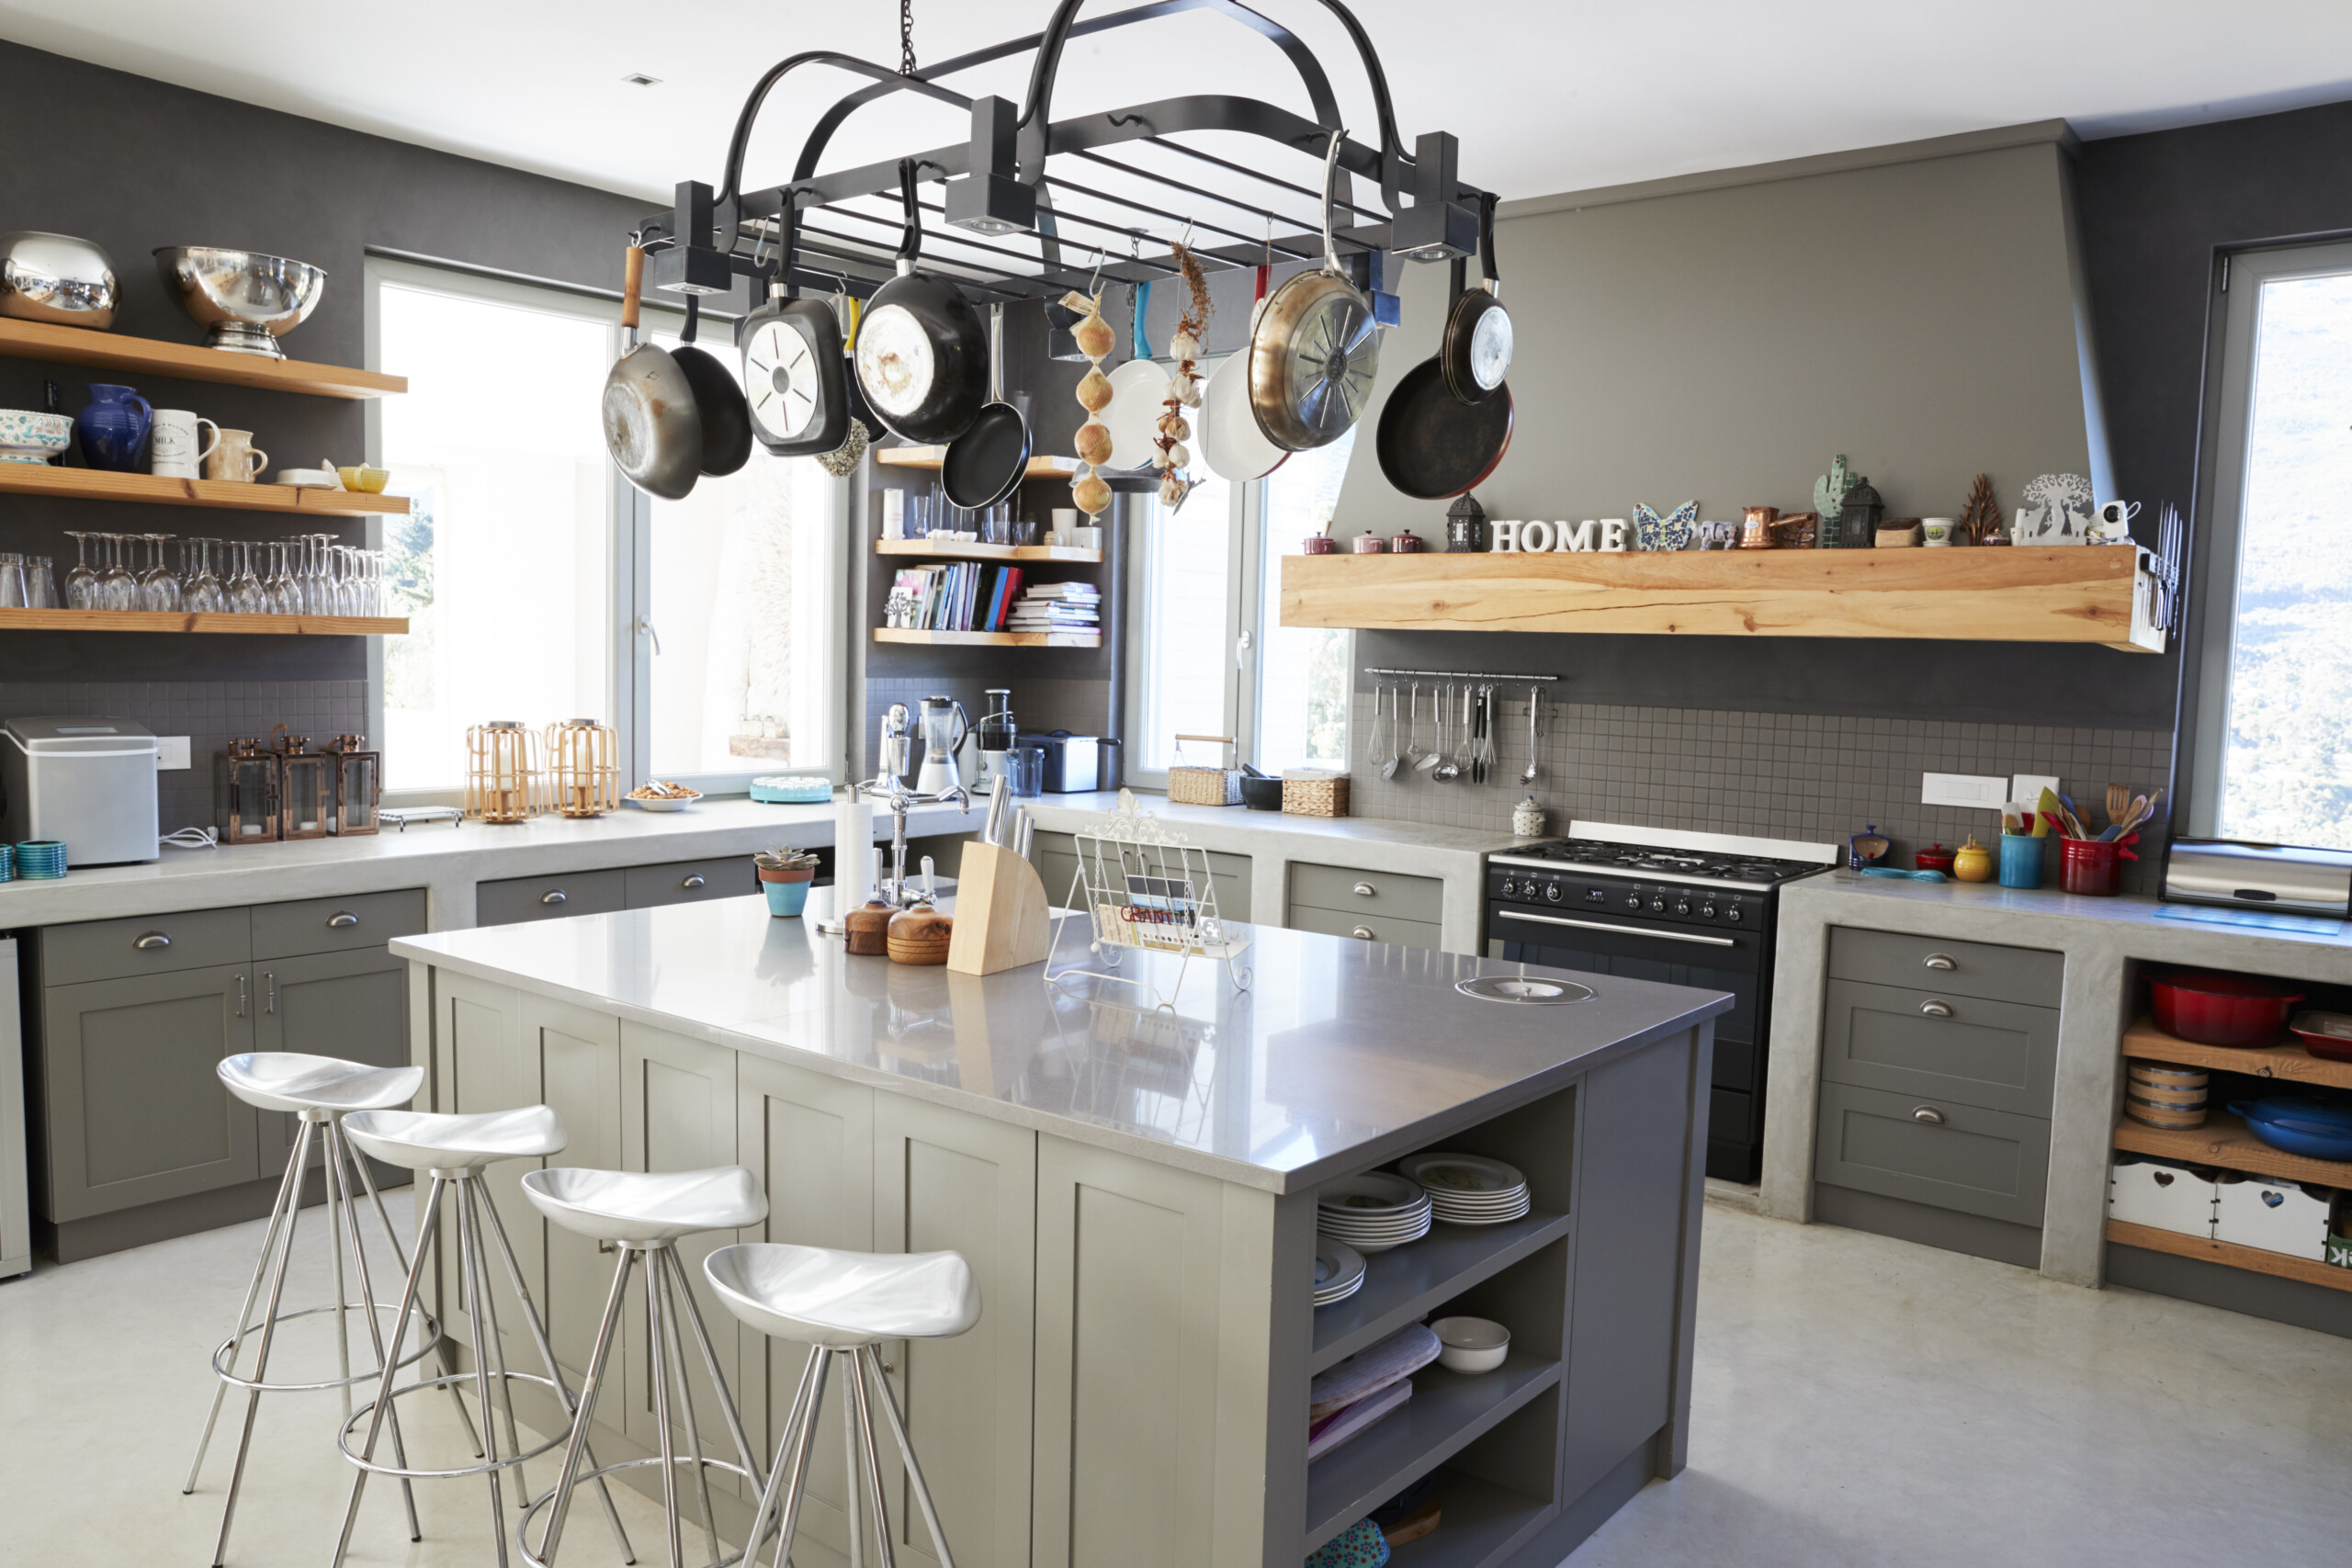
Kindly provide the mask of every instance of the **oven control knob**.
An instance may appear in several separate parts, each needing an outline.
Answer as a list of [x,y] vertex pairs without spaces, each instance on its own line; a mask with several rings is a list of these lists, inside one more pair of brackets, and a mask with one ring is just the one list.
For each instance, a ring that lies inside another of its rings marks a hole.
[[1652,898],[1649,908],[1653,913],[1663,913],[1667,908],[1665,900],[1662,896]]
[[1629,909],[1637,910],[1641,908],[1642,901],[1638,893],[1627,895],[1626,906]]
[[1563,901],[1565,895],[1563,886],[1555,881],[1547,885],[1544,889],[1544,896],[1547,901],[1556,904]]
[[1702,906],[1700,912],[1703,918],[1713,919],[1716,914],[1716,907],[1710,902]]
[[1685,916],[1690,915],[1691,908],[1687,899],[1680,899],[1676,903],[1674,912],[1679,915]]
[[1501,885],[1500,891],[1501,897],[1508,898],[1515,897],[1518,891],[1517,884],[1513,881],[1508,879]]
[[1726,917],[1729,920],[1736,922],[1742,919],[1742,911],[1740,907],[1735,903],[1726,912]]

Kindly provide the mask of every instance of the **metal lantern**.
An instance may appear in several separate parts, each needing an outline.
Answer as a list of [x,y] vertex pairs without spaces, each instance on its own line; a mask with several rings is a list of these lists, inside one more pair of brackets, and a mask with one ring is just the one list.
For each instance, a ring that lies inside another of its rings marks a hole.
[[1465,493],[1453,502],[1447,513],[1447,553],[1470,553],[1482,552],[1487,549],[1487,518],[1482,507],[1472,495]]
[[281,725],[272,732],[277,777],[278,838],[286,841],[325,838],[332,829],[334,804],[333,769],[330,758],[311,753],[309,738],[287,734]]
[[551,724],[546,731],[544,750],[548,806],[566,818],[592,818],[618,809],[616,748],[616,731],[588,717]]
[[500,720],[468,728],[467,737],[466,817],[491,823],[521,823],[543,809],[537,735],[515,720]]
[[220,844],[274,842],[279,839],[277,762],[260,738],[232,739],[225,750],[215,755],[215,826]]
[[1876,532],[1883,516],[1884,506],[1879,494],[1866,478],[1860,478],[1846,494],[1840,514],[1838,548],[1874,547]]
[[375,834],[380,831],[379,814],[382,786],[381,753],[366,749],[365,737],[345,733],[328,744],[324,752],[333,771],[333,795],[334,810],[332,831],[340,837]]

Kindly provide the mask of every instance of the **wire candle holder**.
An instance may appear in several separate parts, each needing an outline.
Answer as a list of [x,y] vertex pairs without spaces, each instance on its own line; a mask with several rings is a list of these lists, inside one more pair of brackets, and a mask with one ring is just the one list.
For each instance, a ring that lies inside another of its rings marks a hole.
[[[1160,1007],[1170,1007],[1194,958],[1223,964],[1237,990],[1249,989],[1252,972],[1237,962],[1251,942],[1237,934],[1219,913],[1207,851],[1192,845],[1164,822],[1138,810],[1131,792],[1121,791],[1121,811],[1102,816],[1094,830],[1077,833],[1073,840],[1079,863],[1065,903],[1072,912],[1056,917],[1054,951],[1059,950],[1061,923],[1081,918],[1091,923],[1088,952],[1102,961],[1100,971],[1071,964],[1057,971],[1049,950],[1046,979],[1052,984],[1079,972],[1150,992]],[[1173,986],[1164,994],[1151,982],[1117,973],[1129,949],[1172,954],[1182,959]]]
[[498,720],[468,728],[465,817],[484,822],[508,824],[525,822],[546,809],[537,736],[516,720]]
[[549,724],[543,738],[548,807],[566,818],[587,818],[618,810],[616,731],[588,717]]

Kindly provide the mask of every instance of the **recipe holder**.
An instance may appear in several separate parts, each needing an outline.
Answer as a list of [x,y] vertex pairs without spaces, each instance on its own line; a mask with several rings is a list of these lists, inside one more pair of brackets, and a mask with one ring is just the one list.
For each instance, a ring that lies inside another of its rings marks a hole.
[[1052,945],[1048,901],[1041,878],[1027,860],[1008,847],[974,841],[964,844],[957,874],[956,913],[946,965],[951,972],[979,976],[1046,961]]

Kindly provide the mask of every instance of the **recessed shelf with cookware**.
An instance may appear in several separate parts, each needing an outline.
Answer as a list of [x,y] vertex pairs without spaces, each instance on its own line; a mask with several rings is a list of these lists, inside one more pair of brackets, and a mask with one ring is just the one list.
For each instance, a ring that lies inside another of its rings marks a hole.
[[2324,1059],[2292,1037],[2261,1047],[2234,1047],[2199,1044],[2161,1032],[2150,1019],[2143,1018],[2123,1034],[2120,1049],[2125,1057],[2243,1074],[2278,1081],[2286,1087],[2318,1085],[2352,1090],[2352,1061]]
[[2126,1119],[2117,1122],[2112,1142],[2116,1148],[2192,1164],[2215,1165],[2235,1170],[2331,1187],[2352,1187],[2352,1160],[2318,1158],[2286,1151],[2259,1139],[2239,1116],[2222,1110],[2210,1111],[2205,1125],[2193,1129],[2166,1129],[2149,1126]]

